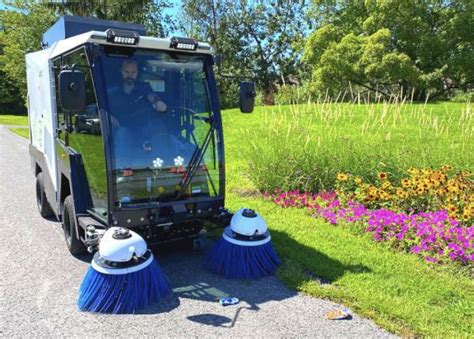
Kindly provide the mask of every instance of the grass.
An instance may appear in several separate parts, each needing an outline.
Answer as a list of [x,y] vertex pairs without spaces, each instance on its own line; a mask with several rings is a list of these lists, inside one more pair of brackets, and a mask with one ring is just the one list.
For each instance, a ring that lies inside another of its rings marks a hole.
[[[472,320],[474,315],[474,283],[467,275],[449,268],[439,268],[426,263],[414,256],[398,253],[349,228],[336,227],[308,215],[301,209],[283,209],[270,202],[263,200],[259,191],[262,187],[254,171],[265,170],[263,174],[281,185],[291,183],[291,173],[280,173],[276,163],[263,169],[254,167],[257,161],[283,161],[283,167],[294,158],[297,167],[307,156],[318,162],[317,154],[325,159],[311,170],[331,175],[355,162],[354,168],[363,169],[364,165],[369,167],[368,173],[378,171],[370,165],[375,162],[372,148],[364,148],[368,152],[366,157],[350,156],[351,152],[361,152],[356,145],[341,149],[338,140],[325,130],[331,128],[335,135],[342,136],[344,131],[349,138],[359,142],[376,139],[376,127],[369,127],[364,137],[357,137],[357,131],[371,122],[364,114],[371,107],[353,106],[329,108],[338,117],[316,111],[313,117],[309,106],[302,108],[304,117],[298,116],[295,123],[294,106],[259,108],[251,115],[240,114],[237,110],[228,110],[223,112],[226,152],[227,194],[226,204],[232,211],[245,206],[257,209],[265,218],[270,226],[274,245],[284,262],[277,275],[290,287],[316,297],[326,298],[347,305],[359,314],[370,318],[389,331],[402,335],[451,336],[472,336],[474,332]],[[426,138],[419,133],[420,127],[413,121],[404,133],[403,125],[395,129],[405,143],[412,138],[409,144],[414,152],[420,153],[417,146],[433,152],[438,156],[427,156],[421,161],[426,165],[449,161],[464,168],[472,168],[472,160],[467,158],[465,153],[453,153],[449,149],[472,149],[471,131],[457,127],[461,118],[455,116],[462,113],[465,106],[452,104],[426,105],[422,112],[419,105],[403,107],[409,113],[418,115],[418,122],[429,121],[429,117],[438,116],[439,135],[446,139],[436,140],[432,135],[433,127]],[[332,153],[323,155],[316,146],[303,148],[308,134],[313,139],[318,133],[329,137],[321,140]],[[395,148],[404,146],[399,140],[385,145],[387,155]],[[295,139],[285,136],[289,132],[296,132],[295,127],[305,129]],[[374,107],[373,115],[377,116],[392,108]],[[318,277],[330,280],[331,284],[319,284]],[[275,131],[275,127],[285,127],[285,118],[287,129]],[[451,142],[447,136],[457,130]],[[409,163],[413,156],[407,156],[403,161]],[[439,121],[452,122],[446,127]],[[401,157],[390,162],[395,166]],[[344,115],[353,111],[352,118]],[[289,152],[293,146],[293,158]],[[388,132],[380,130],[378,135]],[[343,120],[342,127],[337,124]]]
[[24,115],[0,115],[0,125],[10,125],[27,126],[28,124],[28,116]]
[[24,138],[28,139],[29,137],[29,130],[28,128],[20,127],[18,128],[10,128],[10,132],[11,131],[16,134]]

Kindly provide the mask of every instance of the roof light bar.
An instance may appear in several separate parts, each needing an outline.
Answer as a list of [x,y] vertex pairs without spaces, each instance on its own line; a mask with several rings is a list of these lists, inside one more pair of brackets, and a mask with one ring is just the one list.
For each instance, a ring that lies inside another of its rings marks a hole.
[[172,37],[171,40],[170,44],[170,48],[172,48],[182,50],[188,50],[192,51],[196,50],[197,46],[198,46],[198,42],[193,39],[187,38]]
[[139,34],[134,31],[128,31],[112,29],[108,29],[106,30],[107,42],[118,44],[129,45],[137,45],[139,41]]

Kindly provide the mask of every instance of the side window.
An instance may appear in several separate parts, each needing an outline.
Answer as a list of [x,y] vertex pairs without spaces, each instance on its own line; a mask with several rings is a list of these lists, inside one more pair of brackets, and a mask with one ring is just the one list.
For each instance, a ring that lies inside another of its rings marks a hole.
[[86,105],[84,111],[71,113],[60,112],[61,108],[59,98],[57,99],[58,115],[58,126],[64,126],[60,134],[60,139],[64,140],[66,145],[81,155],[91,194],[93,203],[93,208],[97,213],[102,214],[107,211],[106,171],[105,162],[104,148],[101,130],[101,126],[91,71],[89,67],[85,48],[81,48],[63,56],[58,62],[62,65],[57,72],[59,73],[61,68],[72,68],[72,67],[83,72],[86,80]]

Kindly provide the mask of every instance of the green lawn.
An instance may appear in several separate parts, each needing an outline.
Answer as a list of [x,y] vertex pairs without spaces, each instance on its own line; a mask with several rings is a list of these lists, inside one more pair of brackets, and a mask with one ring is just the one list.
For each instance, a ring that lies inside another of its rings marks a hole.
[[27,126],[28,124],[28,118],[25,114],[25,116],[21,115],[0,115],[0,125],[12,125]]
[[[290,287],[313,296],[325,298],[344,304],[359,314],[372,319],[381,326],[397,334],[450,337],[473,337],[474,284],[468,275],[450,267],[440,268],[424,262],[415,256],[398,253],[349,228],[333,226],[319,219],[314,219],[302,210],[281,208],[270,202],[263,200],[258,187],[268,176],[281,185],[292,183],[291,176],[286,183],[278,169],[290,170],[276,161],[296,162],[300,159],[287,153],[294,146],[294,154],[317,161],[315,154],[324,157],[324,162],[315,163],[315,176],[330,175],[348,166],[362,170],[364,163],[370,173],[380,169],[372,167],[377,148],[363,146],[366,140],[387,141],[383,144],[384,166],[404,166],[421,156],[419,163],[426,165],[448,162],[472,170],[474,158],[466,156],[472,149],[472,115],[466,105],[443,104],[403,106],[403,110],[381,105],[377,107],[340,104],[329,108],[301,106],[296,108],[300,114],[295,116],[295,106],[258,108],[253,114],[247,115],[234,110],[223,111],[226,152],[227,194],[226,206],[233,211],[246,206],[258,210],[268,222],[275,247],[284,262],[277,275]],[[329,154],[321,153],[311,141],[305,146],[307,136],[327,136],[319,142]],[[401,150],[405,147],[407,153],[401,153],[388,165],[390,150]],[[340,148],[343,135],[353,141],[352,148]],[[256,159],[270,161],[275,167],[256,167]],[[318,284],[318,277],[330,280],[329,284]],[[311,162],[306,162],[302,170],[310,170]],[[277,129],[285,126],[285,118],[288,126],[285,133]],[[361,157],[362,152],[367,152],[367,158]],[[377,127],[376,121],[380,122],[384,127]],[[359,135],[362,129],[366,134]]]
[[[267,152],[280,159],[278,147],[283,144],[279,137],[296,145],[280,131],[271,133],[270,129],[282,124],[270,121],[269,116],[282,120],[286,114],[288,123],[296,124],[291,119],[290,107],[256,108],[255,114],[246,115],[234,110],[223,111],[226,152],[227,194],[226,206],[232,210],[242,207],[250,207],[259,211],[268,222],[276,249],[285,262],[277,275],[290,287],[308,294],[340,302],[362,315],[370,318],[383,327],[399,335],[418,335],[452,337],[457,336],[473,337],[474,301],[474,283],[470,278],[451,268],[438,268],[426,263],[414,256],[398,253],[350,229],[331,225],[308,215],[302,210],[281,208],[270,202],[263,200],[257,188],[255,175],[249,167],[256,158],[272,161]],[[463,158],[465,166],[472,166],[473,159],[467,159],[466,154],[451,154],[449,150],[452,144],[443,139],[426,141],[425,149],[444,155],[447,161]],[[436,114],[443,115],[455,122],[454,112],[462,113],[463,107],[455,104],[441,105],[429,105],[426,111],[420,113],[420,121]],[[344,128],[349,136],[354,136],[366,119],[362,115],[366,107],[355,106],[352,121],[345,121]],[[329,122],[314,121],[310,124],[298,123],[298,127],[321,132],[321,124],[330,129]],[[412,126],[404,132],[407,138],[417,138],[416,126]],[[266,168],[268,177],[281,177],[276,168]],[[329,280],[332,284],[320,285],[314,277],[321,277]],[[338,144],[331,145],[327,148],[332,149],[337,160]],[[327,164],[332,170],[337,171],[337,164]],[[311,148],[306,148],[305,155],[310,156]],[[333,126],[333,131],[342,132],[338,126]],[[413,146],[423,147],[420,140]],[[458,130],[456,126],[450,126],[448,130]],[[304,156],[297,148],[294,152]],[[417,107],[406,107],[407,110],[416,109]],[[331,142],[337,142],[337,138],[331,138]],[[473,144],[464,146],[473,149]],[[366,139],[375,137],[367,134]]]
[[20,127],[18,128],[10,128],[10,132],[11,131],[16,134],[27,139],[29,138],[29,130],[28,128]]

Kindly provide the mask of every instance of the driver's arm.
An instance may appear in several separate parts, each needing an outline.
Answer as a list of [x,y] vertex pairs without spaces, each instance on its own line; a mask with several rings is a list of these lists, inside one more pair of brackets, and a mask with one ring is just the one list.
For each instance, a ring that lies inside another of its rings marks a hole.
[[167,105],[154,93],[151,93],[147,95],[147,98],[150,102],[156,111],[162,112],[166,110],[167,109]]
[[145,83],[145,89],[146,96],[148,100],[152,105],[154,109],[160,112],[162,112],[166,111],[167,107],[167,106],[159,97],[156,93],[154,93],[151,87],[148,83]]

